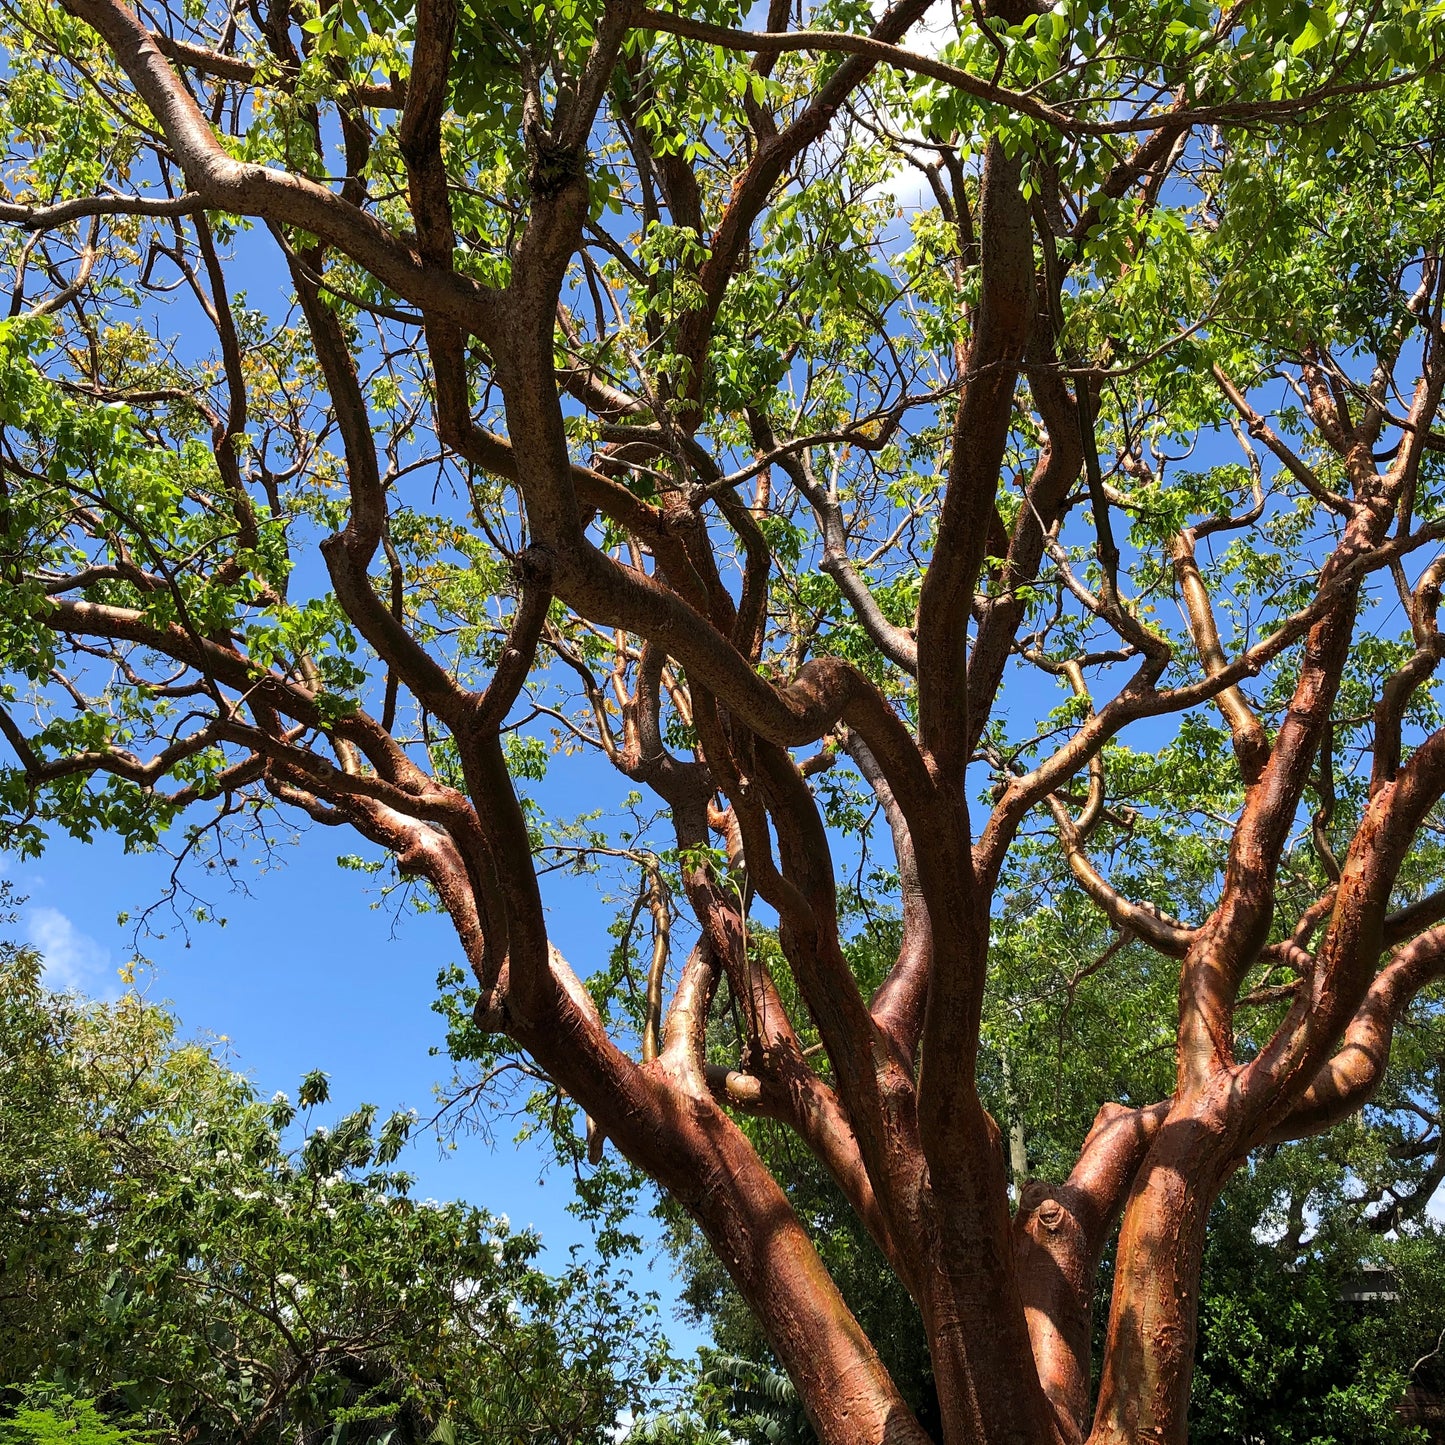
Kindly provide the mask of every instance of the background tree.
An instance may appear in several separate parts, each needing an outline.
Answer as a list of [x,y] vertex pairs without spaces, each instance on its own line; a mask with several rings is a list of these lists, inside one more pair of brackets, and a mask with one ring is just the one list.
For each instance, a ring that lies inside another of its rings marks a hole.
[[[612,1145],[698,1221],[828,1444],[920,1442],[926,1434],[735,1113],[768,1115],[817,1156],[914,1302],[928,1347],[944,1441],[1183,1440],[1208,1221],[1222,1188],[1258,1150],[1326,1130],[1379,1089],[1396,1024],[1445,959],[1434,836],[1445,754],[1428,683],[1438,660],[1442,334],[1439,0],[1342,7],[983,3],[948,14],[938,59],[905,46],[930,4],[771,6],[761,33],[733,6],[687,17],[632,5],[280,4],[131,10],[118,0],[7,4],[7,179],[17,281],[0,344],[3,444],[8,842],[33,850],[53,825],[226,860],[289,816],[358,832],[456,923],[489,1073],[513,1052],[589,1116],[589,1157]],[[1102,1096],[1055,1183],[1010,1206],[1008,1150],[984,1101],[983,1006],[1004,977],[989,940],[1040,829],[1114,928],[1154,950],[1151,1026],[1168,1062],[1155,1099]],[[549,940],[538,870],[606,858],[633,868],[638,913],[590,991]],[[865,992],[847,948],[868,883],[856,832],[872,808],[888,821],[902,932],[887,978]],[[550,827],[523,793],[558,745],[600,753],[628,790],[611,814]],[[266,232],[295,289],[296,312],[278,324],[232,293],[226,258],[258,255]],[[1130,851],[1196,855],[1179,896],[1134,893]],[[1092,1384],[1090,1302],[1105,1244],[1120,1219],[1109,1321]],[[900,217],[889,192],[903,167],[937,203]],[[631,966],[641,928],[652,936],[645,977]],[[733,1022],[726,1052],[708,1041],[714,1016]]]
[[[53,1405],[38,1383],[92,1398],[136,1427],[139,1439],[256,1442],[612,1440],[619,1414],[647,1408],[667,1360],[643,1301],[590,1265],[551,1277],[534,1264],[540,1241],[471,1206],[413,1200],[408,1177],[390,1168],[412,1122],[405,1114],[377,1123],[370,1107],[288,1142],[297,1109],[281,1094],[266,1102],[206,1044],[179,1042],[171,1016],[131,992],[109,1005],[44,990],[33,954],[8,949],[0,974],[0,1206],[4,1251],[0,1285],[0,1355],[9,1383],[29,1386],[28,1403],[0,1433],[34,1431],[49,1418],[60,1436],[104,1425],[85,1399]],[[305,1121],[326,1098],[325,1076],[305,1078],[298,1099]]]
[[72,1445],[142,1445],[147,1437],[144,1429],[135,1429],[106,1419],[93,1402],[68,1396],[62,1391],[41,1386],[16,1393],[21,1396],[13,1405],[7,1400],[0,1415],[0,1440],[6,1445],[56,1445],[68,1441]]

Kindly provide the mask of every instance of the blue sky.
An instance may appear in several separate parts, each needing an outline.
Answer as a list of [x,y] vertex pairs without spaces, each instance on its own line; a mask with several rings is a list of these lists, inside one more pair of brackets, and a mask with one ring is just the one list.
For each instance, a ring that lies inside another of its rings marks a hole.
[[[462,958],[449,924],[441,917],[398,913],[381,900],[379,878],[339,868],[337,855],[357,850],[354,834],[316,828],[302,835],[260,871],[241,857],[245,894],[190,871],[184,876],[227,924],[191,924],[188,939],[169,916],[152,918],[156,935],[141,940],[149,965],[136,980],[151,999],[172,1003],[187,1034],[225,1035],[234,1066],[250,1076],[262,1092],[294,1091],[303,1072],[318,1067],[330,1074],[332,1098],[322,1117],[371,1101],[381,1108],[414,1107],[426,1118],[435,1106],[433,1090],[450,1072],[449,1060],[429,1052],[443,1043],[443,1022],[431,1009],[437,972]],[[172,864],[165,854],[126,855],[117,840],[100,834],[90,845],[57,837],[38,863],[1,860],[23,903],[16,935],[46,954],[51,985],[111,997],[122,989],[118,971],[134,953],[136,916],[163,896]],[[517,1143],[512,1122],[496,1118],[492,1140],[464,1136],[449,1150],[431,1133],[419,1133],[404,1157],[421,1197],[464,1198],[509,1216],[515,1227],[536,1227],[556,1259],[589,1237],[585,1226],[565,1212],[572,1195],[567,1175],[548,1167],[545,1152],[532,1143]],[[545,883],[557,945],[583,968],[606,955],[605,917],[589,880],[552,875]],[[677,1286],[664,1260],[649,1272],[648,1285],[673,1302]],[[680,1348],[696,1343],[696,1332],[679,1321],[672,1332]]]
[[[434,1113],[434,1089],[451,1075],[450,1061],[430,1052],[444,1043],[444,1022],[432,1011],[438,971],[463,960],[448,921],[394,908],[381,897],[381,878],[339,868],[338,855],[374,852],[352,831],[310,827],[258,867],[252,850],[239,849],[241,890],[193,866],[181,870],[180,883],[199,894],[226,926],[190,923],[188,932],[162,907],[138,941],[136,920],[167,893],[173,861],[164,853],[126,855],[116,839],[99,833],[89,845],[62,835],[52,837],[42,860],[29,864],[0,853],[0,874],[11,879],[23,903],[17,936],[45,954],[51,986],[107,997],[121,991],[120,970],[140,947],[149,963],[136,980],[151,998],[172,1005],[187,1034],[224,1036],[235,1065],[264,1093],[294,1091],[302,1073],[319,1067],[331,1076],[331,1112],[339,1114],[362,1102]],[[543,1149],[514,1141],[515,1126],[505,1117],[495,1119],[491,1141],[469,1136],[448,1150],[431,1133],[420,1133],[402,1161],[416,1176],[419,1197],[465,1198],[541,1232],[548,1249],[559,1254],[588,1238],[586,1228],[565,1211],[573,1195],[566,1175],[549,1171]],[[291,281],[282,257],[265,229],[241,227],[223,251],[231,297],[280,323],[295,310]],[[544,881],[555,943],[584,975],[607,957],[606,913],[589,881],[558,874]],[[213,352],[215,337],[184,290],[150,301],[150,318],[182,358]],[[598,774],[572,763],[563,782],[544,784],[545,806],[553,816],[572,816],[598,804],[589,791]],[[318,556],[303,547],[292,585],[300,591],[327,586]],[[666,1267],[652,1271],[652,1287],[676,1295]],[[609,768],[608,801],[621,795]]]
[[[89,843],[52,835],[43,859],[28,863],[0,852],[0,876],[11,880],[22,905],[15,937],[43,952],[51,986],[105,998],[121,992],[120,971],[140,948],[148,962],[136,979],[149,998],[172,1007],[186,1035],[224,1037],[232,1065],[249,1076],[262,1093],[294,1092],[302,1074],[319,1067],[330,1076],[331,1100],[316,1122],[369,1102],[383,1111],[414,1107],[424,1120],[436,1111],[436,1088],[451,1077],[443,1020],[432,1010],[438,972],[464,960],[448,920],[397,908],[382,897],[383,878],[338,867],[338,855],[377,855],[356,833],[288,820],[303,831],[258,866],[254,849],[239,847],[238,888],[191,865],[178,875],[226,923],[181,923],[162,906],[140,932],[136,921],[166,895],[174,864],[165,852],[126,855],[117,839],[100,833]],[[573,1197],[570,1179],[539,1144],[516,1140],[517,1120],[494,1111],[488,1138],[465,1134],[450,1148],[430,1131],[418,1131],[400,1163],[416,1176],[418,1197],[463,1198],[539,1231],[547,1251],[560,1266],[572,1245],[587,1246],[589,1230],[566,1210]],[[599,898],[597,881],[558,871],[542,878],[552,940],[583,977],[608,960],[612,911]],[[296,315],[291,279],[274,241],[262,228],[241,226],[223,248],[227,286],[235,304],[258,309],[277,325]],[[533,791],[549,817],[564,819],[620,802],[628,787],[608,764],[573,756]],[[146,301],[141,314],[185,361],[213,354],[215,334],[184,289]],[[315,548],[300,546],[292,579],[293,599],[329,586]],[[678,1296],[669,1258],[646,1259],[638,1271],[670,1307]],[[678,1319],[670,1331],[679,1350],[689,1350],[703,1338],[696,1328]]]

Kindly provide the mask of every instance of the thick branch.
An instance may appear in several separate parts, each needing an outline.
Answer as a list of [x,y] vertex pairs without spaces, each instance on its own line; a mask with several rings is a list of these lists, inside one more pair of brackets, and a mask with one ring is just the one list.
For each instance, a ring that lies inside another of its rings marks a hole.
[[346,203],[328,189],[294,173],[232,159],[142,23],[116,0],[68,0],[67,9],[101,35],[158,121],[185,174],[188,186],[210,208],[297,226],[338,247],[396,293],[424,309],[444,315],[483,338],[495,338],[499,326],[496,299],[481,285],[448,269],[429,267],[374,217]]

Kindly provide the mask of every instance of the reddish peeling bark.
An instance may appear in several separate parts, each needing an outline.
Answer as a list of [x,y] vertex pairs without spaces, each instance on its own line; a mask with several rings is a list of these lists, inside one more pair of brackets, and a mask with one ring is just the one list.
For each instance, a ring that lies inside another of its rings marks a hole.
[[1117,1249],[1114,1291],[1091,1445],[1115,1445],[1146,1441],[1164,1445],[1182,1445],[1187,1439],[1187,1407],[1197,1329],[1199,1284],[1208,1212],[1237,1163],[1237,1137],[1223,1090],[1205,1102],[1171,1110],[1145,1157],[1126,1207]]
[[[617,1054],[590,1059],[550,1028],[545,1034],[519,1030],[522,1040],[565,1088],[569,1079],[585,1092],[599,1128],[692,1214],[744,1297],[755,1304],[758,1318],[785,1369],[792,1375],[819,1439],[846,1445],[929,1445],[928,1440],[842,1298],[779,1186],[761,1165],[745,1136],[711,1099],[693,1049],[696,1040],[680,1036],[684,1023],[675,1017],[667,1051],[658,1063],[638,1078]],[[596,1069],[610,1070],[618,1088],[609,1098],[598,1095],[591,1084]],[[579,997],[573,1004],[585,1011],[588,1005]]]
[[1032,1347],[1044,1392],[1053,1410],[1060,1438],[1068,1443],[1083,1440],[1090,1412],[1092,1307],[1097,1273],[1106,1244],[1141,1163],[1167,1114],[1167,1102],[1144,1110],[1109,1104],[1101,1109],[1073,1171],[1062,1186],[1031,1182],[1022,1190],[1015,1219],[1015,1250]]

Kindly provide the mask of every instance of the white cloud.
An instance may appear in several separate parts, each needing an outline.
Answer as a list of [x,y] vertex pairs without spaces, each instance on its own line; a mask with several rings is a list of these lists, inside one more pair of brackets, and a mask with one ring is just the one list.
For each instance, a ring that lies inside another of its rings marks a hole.
[[[899,158],[886,178],[868,189],[864,198],[871,201],[887,196],[906,212],[931,209],[935,203],[933,191],[917,168]],[[956,38],[957,32],[950,7],[936,4],[907,33],[900,43],[903,48],[915,54],[937,59],[945,46]],[[910,122],[901,131],[904,140],[922,140],[922,133],[918,125]],[[919,152],[927,159],[936,159],[936,153],[927,150]],[[875,13],[880,15],[887,6],[875,3]]]
[[58,990],[72,990],[93,995],[107,995],[114,992],[116,978],[108,949],[76,927],[64,913],[53,907],[38,905],[27,908],[24,915],[28,943],[42,955],[45,964],[44,977],[48,987]]
[[1445,1224],[1445,1184],[1442,1184],[1436,1191],[1426,1209],[1426,1216],[1437,1223]]
[[[902,42],[904,47],[913,51],[936,57],[942,46],[953,35],[953,16],[951,7],[935,2],[931,7],[931,14],[927,13],[912,25]],[[875,0],[872,9],[875,20],[883,17],[890,7],[889,0]],[[757,6],[759,15],[767,14],[763,6]]]
[[934,5],[932,16],[926,16],[910,30],[902,43],[908,50],[937,59],[944,47],[954,39],[957,33],[948,7]]

